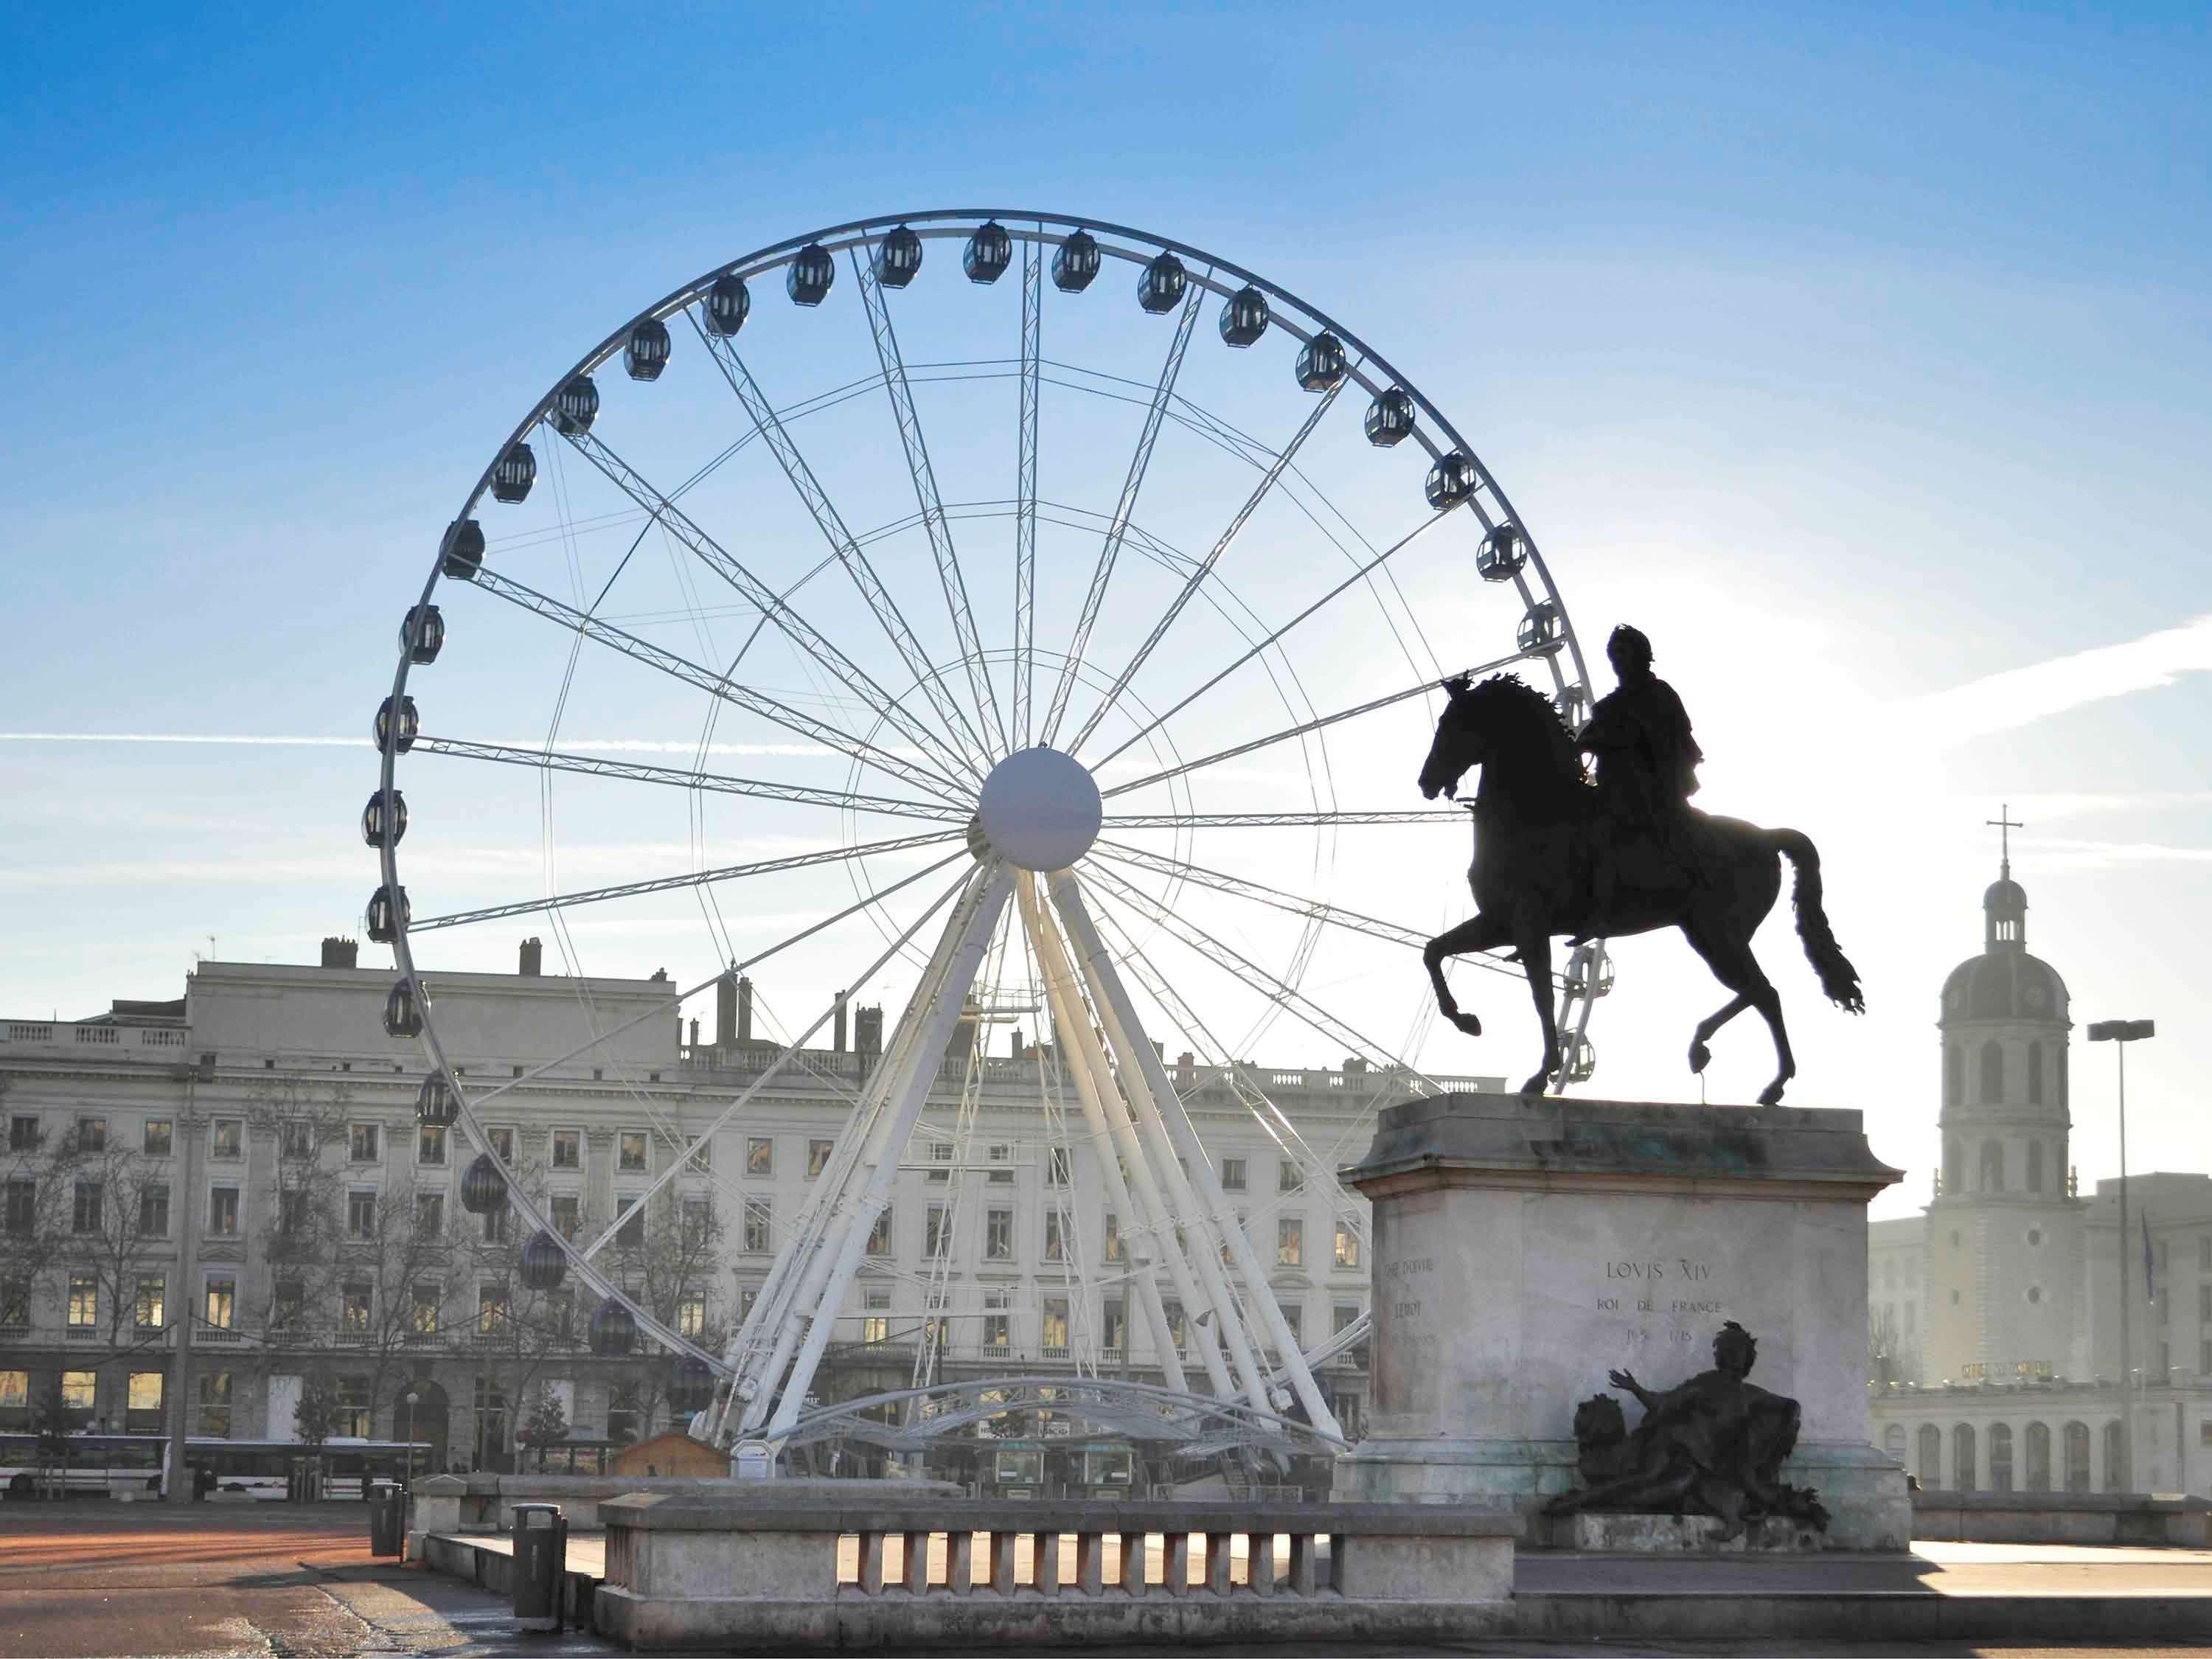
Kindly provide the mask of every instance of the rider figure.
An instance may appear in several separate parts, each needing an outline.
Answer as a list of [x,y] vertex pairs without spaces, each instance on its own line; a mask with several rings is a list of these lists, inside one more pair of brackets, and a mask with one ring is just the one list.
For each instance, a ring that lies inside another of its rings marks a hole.
[[[1655,842],[1671,864],[1684,866],[1690,860],[1688,797],[1699,788],[1694,769],[1704,760],[1682,701],[1669,684],[1652,673],[1653,650],[1645,635],[1624,623],[1611,634],[1606,652],[1620,681],[1616,689],[1597,702],[1578,739],[1580,748],[1595,757],[1598,801],[1616,848],[1626,839]],[[1613,896],[1615,860],[1597,858],[1592,933],[1601,932]]]

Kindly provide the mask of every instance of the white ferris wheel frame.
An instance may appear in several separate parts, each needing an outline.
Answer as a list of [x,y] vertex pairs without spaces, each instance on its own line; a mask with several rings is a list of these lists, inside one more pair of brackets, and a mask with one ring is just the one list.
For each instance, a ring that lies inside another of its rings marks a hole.
[[[1343,343],[1346,372],[1282,451],[1270,453],[1253,494],[1066,746],[1079,749],[1111,708],[1344,385],[1405,393],[1419,414],[1409,434],[1437,461],[1455,450],[1474,465],[1475,488],[1404,540],[1460,509],[1520,532],[1526,558],[1509,578],[1528,616],[1547,605],[1558,635],[1474,670],[1541,661],[1563,711],[1587,708],[1591,690],[1581,644],[1540,550],[1493,476],[1439,407],[1359,336],[1285,289],[1196,246],[1097,219],[1021,210],[938,209],[850,221],[778,241],[704,272],[623,324],[561,375],[495,451],[453,522],[470,520],[504,457],[550,416],[563,388],[621,353],[637,325],[691,315],[694,328],[876,612],[939,726],[934,727],[803,623],[590,429],[562,434],[594,467],[866,700],[920,760],[860,741],[483,565],[470,581],[784,726],[903,781],[902,813],[944,824],[936,833],[416,921],[422,929],[883,851],[945,843],[950,854],[748,960],[744,968],[971,856],[961,842],[975,789],[995,755],[1058,737],[1201,298],[1255,289],[1268,300],[1269,322],[1304,345],[1326,331]],[[466,1141],[498,1164],[521,1225],[553,1236],[579,1280],[629,1310],[643,1336],[705,1363],[728,1383],[700,1424],[717,1440],[792,1435],[821,1353],[960,1007],[1001,914],[1014,910],[1069,1042],[1072,1082],[1091,1132],[1123,1153],[1102,1161],[1121,1213],[1148,1217],[1156,1240],[1180,1218],[1202,1219],[1198,1249],[1159,1252],[1183,1305],[1218,1313],[1220,1341],[1198,1344],[1212,1395],[1271,1423],[1294,1401],[1325,1441],[1338,1431],[1307,1362],[1345,1346],[1346,1333],[1302,1353],[1221,1191],[1120,975],[1127,966],[1157,998],[1175,995],[1126,934],[1117,951],[1091,917],[1075,872],[1015,869],[986,847],[859,980],[908,946],[948,903],[951,915],[836,1153],[859,1188],[824,1181],[797,1243],[781,1249],[754,1307],[723,1354],[711,1353],[659,1322],[592,1260],[622,1222],[580,1246],[554,1231],[484,1133],[483,1107],[663,1010],[616,1024],[576,1049],[471,1096],[444,1052],[404,911],[393,918],[394,965],[421,1013],[423,1053],[448,1091]],[[958,664],[933,664],[890,599],[733,347],[692,312],[721,278],[770,275],[814,246],[848,258],[863,299],[961,653]],[[908,228],[923,240],[967,238],[988,223],[1001,227],[1019,252],[1024,290],[1013,685],[1003,708],[974,621],[872,258],[888,234]],[[1185,262],[1176,333],[1078,625],[1038,720],[1034,625],[1038,332],[1044,266],[1052,252],[1079,232],[1093,239],[1100,258],[1144,266],[1165,253]],[[705,776],[702,772],[420,735],[412,748],[687,787],[844,804],[887,799]],[[1110,841],[1116,869],[1097,876],[1134,909],[1146,902],[1123,878],[1130,870],[1167,866],[1185,879],[1405,945],[1420,937],[1393,923]],[[1435,819],[1436,811],[1109,816],[1103,830],[1193,824],[1398,822]],[[1427,683],[1105,789],[1110,798],[1426,693]],[[1561,979],[1559,1023],[1569,1055],[1585,1053],[1591,1007],[1610,979],[1601,942]],[[633,1201],[641,1208],[728,1120],[779,1076],[836,1010],[831,1003]],[[1392,556],[1391,546],[1093,765],[1122,752]],[[1156,1273],[1133,1273],[1139,1313],[1162,1357],[1170,1394],[1196,1399],[1169,1334]],[[404,638],[391,688],[392,730],[380,746],[379,799],[395,800],[399,719],[415,662]],[[394,833],[378,849],[385,892],[402,894]],[[446,572],[443,542],[416,603],[428,607]],[[947,689],[956,671],[967,678],[974,720]],[[1299,994],[1267,975],[1284,1006]],[[677,1004],[715,983],[719,975],[678,994]]]

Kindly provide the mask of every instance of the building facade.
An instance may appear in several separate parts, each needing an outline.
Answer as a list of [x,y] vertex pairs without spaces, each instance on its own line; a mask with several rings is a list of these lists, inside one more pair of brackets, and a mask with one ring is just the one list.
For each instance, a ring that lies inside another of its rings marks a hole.
[[[589,1293],[524,1288],[507,1217],[466,1211],[460,1179],[473,1153],[459,1133],[417,1123],[425,1069],[416,1045],[386,1036],[380,1019],[389,974],[356,968],[349,943],[330,940],[319,967],[203,963],[176,1003],[123,1003],[88,1021],[1,1021],[0,1428],[26,1426],[56,1400],[76,1425],[155,1431],[180,1403],[191,1433],[296,1439],[301,1399],[336,1401],[336,1432],[429,1440],[441,1466],[504,1467],[549,1395],[569,1442],[634,1441],[674,1420],[666,1356],[598,1357],[586,1345]],[[749,987],[726,986],[712,1042],[684,1037],[671,984],[544,976],[526,945],[516,975],[432,975],[441,1042],[471,1087],[489,1133],[557,1227],[580,1239],[624,1221],[597,1260],[661,1320],[714,1352],[746,1310],[823,1169],[882,1042],[881,1011],[861,1008],[826,1050],[805,1051],[646,1205],[636,1199],[780,1052],[750,1036]],[[993,1027],[966,1025],[975,1054],[950,1054],[815,1385],[824,1402],[936,1382],[1068,1369],[1158,1382],[1162,1371],[1127,1291],[1133,1230],[1108,1208],[1086,1138],[1060,1132],[1052,1052],[1015,1034],[1003,1054],[984,1054]],[[1312,1352],[1365,1310],[1364,1238],[1323,1170],[1364,1153],[1375,1106],[1406,1093],[1405,1079],[1364,1071],[1200,1067],[1186,1054],[1173,1069],[1178,1090],[1302,1347]],[[1347,1346],[1317,1372],[1341,1421],[1356,1434],[1364,1399],[1364,1348]],[[1262,1091],[1297,1132],[1289,1143],[1245,1104]],[[191,1320],[190,1371],[179,1387],[178,1328]]]
[[[1874,1418],[1880,1443],[1927,1487],[1964,1490],[2212,1492],[2212,1177],[2166,1174],[2136,1175],[2127,1184],[2134,1248],[2119,1237],[2118,1180],[2082,1195],[2070,1163],[2072,1033],[2069,993],[2057,971],[2027,951],[2027,897],[2007,860],[1984,896],[1984,947],[1946,978],[1937,1018],[1941,1163],[1923,1213],[1869,1225],[1869,1297]],[[2122,1361],[2118,1310],[2122,1296],[2135,1297],[2132,1362]],[[2133,1383],[2132,1474],[2123,1438],[2124,1374]]]

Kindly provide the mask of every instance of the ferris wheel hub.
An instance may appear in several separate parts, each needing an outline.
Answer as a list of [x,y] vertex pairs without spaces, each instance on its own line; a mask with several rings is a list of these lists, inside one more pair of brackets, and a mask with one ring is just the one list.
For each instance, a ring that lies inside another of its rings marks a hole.
[[1095,842],[1103,818],[1100,791],[1088,769],[1074,758],[1057,750],[1041,745],[1014,751],[995,765],[981,786],[976,823],[993,851],[1019,868],[1043,873],[1066,868],[1081,858]]

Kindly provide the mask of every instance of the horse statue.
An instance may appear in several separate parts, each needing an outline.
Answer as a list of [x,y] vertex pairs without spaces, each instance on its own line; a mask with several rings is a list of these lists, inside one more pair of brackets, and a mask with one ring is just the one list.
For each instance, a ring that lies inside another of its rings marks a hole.
[[1780,894],[1780,858],[1788,856],[1796,870],[1793,898],[1800,940],[1826,995],[1847,1012],[1864,1012],[1856,971],[1839,948],[1822,907],[1819,854],[1804,834],[1706,814],[1686,806],[1671,834],[1632,830],[1601,809],[1573,738],[1547,698],[1515,676],[1502,673],[1476,684],[1464,675],[1443,683],[1449,699],[1418,781],[1424,798],[1455,797],[1467,771],[1482,769],[1472,810],[1476,849],[1468,878],[1479,910],[1473,918],[1431,940],[1423,952],[1440,1012],[1464,1033],[1480,1036],[1480,1020],[1459,1008],[1442,972],[1446,958],[1510,946],[1527,976],[1545,1036],[1542,1066],[1522,1085],[1523,1094],[1538,1095],[1564,1066],[1551,996],[1552,936],[1620,937],[1676,926],[1733,998],[1696,1028],[1688,1058],[1693,1073],[1705,1069],[1714,1033],[1747,1008],[1757,1008],[1771,1032],[1779,1069],[1758,1101],[1775,1106],[1796,1071],[1778,994],[1754,958],[1750,941]]

